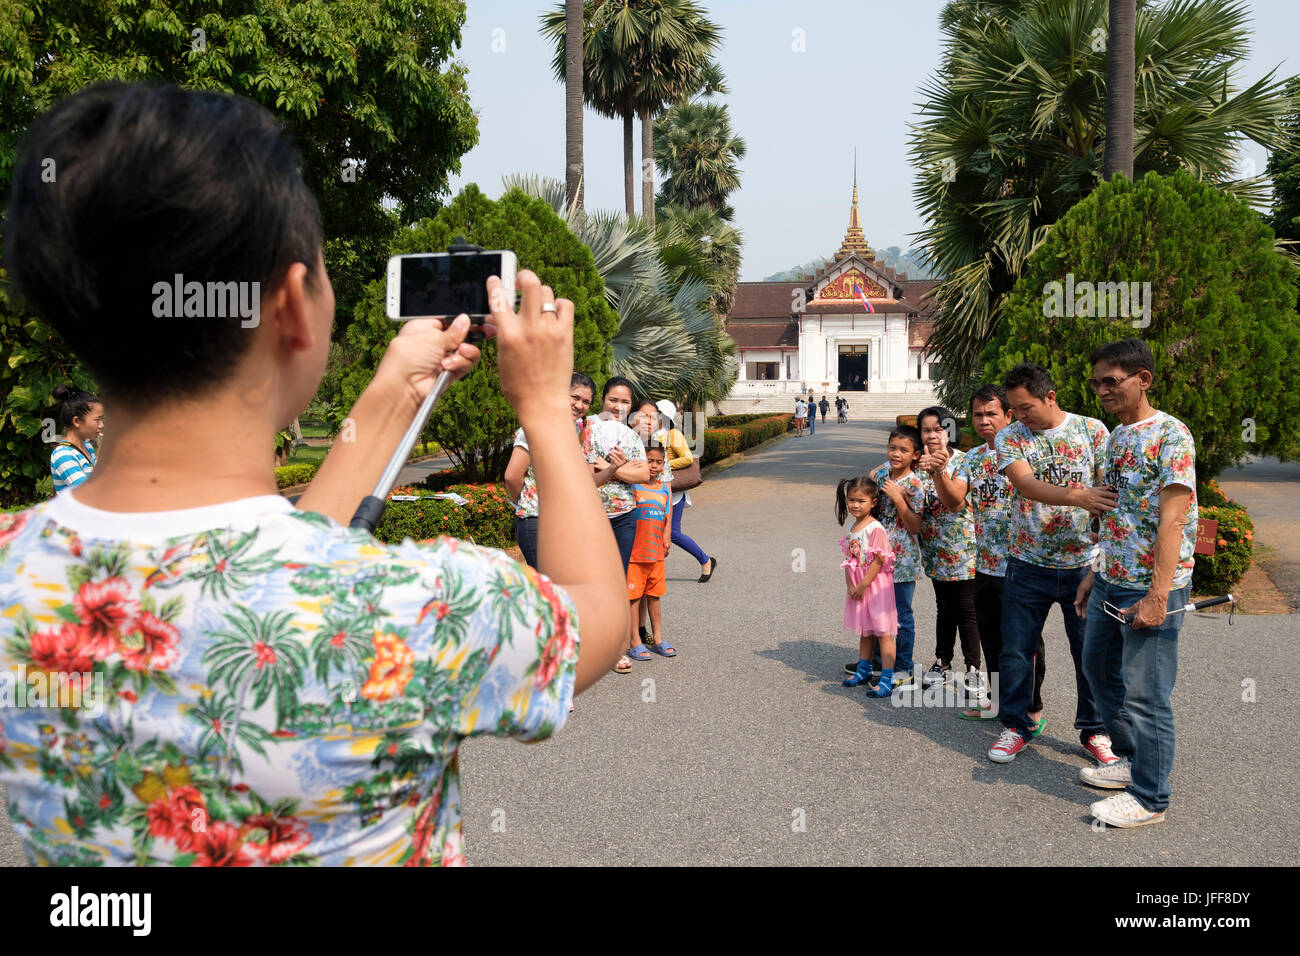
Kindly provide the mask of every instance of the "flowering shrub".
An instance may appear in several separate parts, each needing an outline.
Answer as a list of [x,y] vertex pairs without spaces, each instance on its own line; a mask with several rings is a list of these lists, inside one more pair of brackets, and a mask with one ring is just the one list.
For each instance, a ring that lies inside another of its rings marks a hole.
[[1216,595],[1231,592],[1250,567],[1253,551],[1253,525],[1245,509],[1237,505],[1210,506],[1198,505],[1200,518],[1218,521],[1216,547],[1213,555],[1196,555],[1192,583],[1193,593],[1201,595]]
[[[457,484],[441,489],[469,499],[469,503],[462,506],[448,499],[424,499],[416,501],[389,501],[383,517],[375,531],[375,537],[386,543],[398,543],[407,538],[419,541],[444,535],[472,541],[479,545],[504,549],[514,545],[514,509],[503,485],[492,483],[477,485]],[[393,495],[424,495],[434,493],[427,487],[399,486],[393,489]]]

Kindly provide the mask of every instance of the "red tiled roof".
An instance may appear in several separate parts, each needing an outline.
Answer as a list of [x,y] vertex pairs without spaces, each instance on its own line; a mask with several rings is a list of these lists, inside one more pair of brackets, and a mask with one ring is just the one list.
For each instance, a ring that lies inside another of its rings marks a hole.
[[792,320],[782,324],[774,323],[737,323],[728,325],[727,334],[735,341],[738,348],[798,348],[798,323]]
[[[807,314],[812,315],[835,315],[860,313],[866,315],[865,308],[860,300],[837,300],[813,300],[807,304]],[[918,312],[918,307],[912,303],[902,302],[892,299],[869,299],[876,313],[894,314]]]
[[808,288],[808,282],[790,281],[774,282],[743,282],[737,284],[734,303],[729,318],[736,319],[787,319],[793,315],[796,291]]

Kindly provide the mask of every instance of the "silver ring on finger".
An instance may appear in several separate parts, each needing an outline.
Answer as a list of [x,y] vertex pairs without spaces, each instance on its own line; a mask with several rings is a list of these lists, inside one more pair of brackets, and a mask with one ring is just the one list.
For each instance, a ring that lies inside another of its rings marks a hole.
[[554,302],[544,302],[541,306],[541,311],[544,313],[557,313],[557,307]]

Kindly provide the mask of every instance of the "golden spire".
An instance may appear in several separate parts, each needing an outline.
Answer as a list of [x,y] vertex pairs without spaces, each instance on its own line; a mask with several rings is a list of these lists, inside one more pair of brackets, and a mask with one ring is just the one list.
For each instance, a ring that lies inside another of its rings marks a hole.
[[852,201],[848,228],[841,246],[835,255],[834,261],[839,261],[855,253],[861,258],[867,261],[873,261],[875,257],[874,252],[870,247],[865,238],[860,221],[856,163],[856,148],[854,154],[854,167]]

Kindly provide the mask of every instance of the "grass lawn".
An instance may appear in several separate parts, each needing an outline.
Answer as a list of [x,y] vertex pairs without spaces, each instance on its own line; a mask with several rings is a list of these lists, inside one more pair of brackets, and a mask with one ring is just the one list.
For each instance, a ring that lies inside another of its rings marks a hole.
[[[288,460],[288,464],[320,464],[326,456],[329,450],[329,446],[310,446],[305,445],[297,447]],[[437,454],[441,451],[440,446],[435,442],[429,442],[426,447],[417,442],[412,451],[412,457]]]

